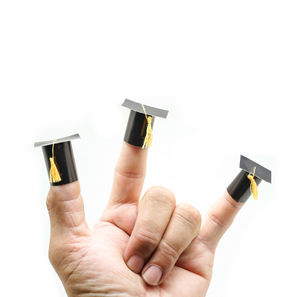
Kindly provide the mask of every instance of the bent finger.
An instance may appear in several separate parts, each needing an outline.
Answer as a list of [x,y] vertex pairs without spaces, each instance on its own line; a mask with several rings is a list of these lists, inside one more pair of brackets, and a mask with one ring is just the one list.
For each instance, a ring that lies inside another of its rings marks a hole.
[[166,231],[155,252],[145,267],[142,274],[145,281],[150,285],[158,285],[164,281],[168,274],[173,268],[179,257],[182,253],[190,244],[199,232],[201,221],[201,216],[198,210],[189,204],[181,204],[176,207]]
[[171,217],[176,204],[174,196],[172,192],[162,187],[151,187],[145,194],[139,205],[139,209],[137,219],[124,254],[124,259],[130,269],[137,273],[140,273],[144,265],[157,247],[166,229]]

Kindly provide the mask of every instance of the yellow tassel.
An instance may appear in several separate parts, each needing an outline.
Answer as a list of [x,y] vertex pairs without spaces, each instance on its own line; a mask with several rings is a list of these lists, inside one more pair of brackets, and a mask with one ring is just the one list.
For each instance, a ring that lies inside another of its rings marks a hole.
[[49,158],[50,162],[50,171],[49,176],[50,174],[50,182],[52,183],[56,183],[61,181],[61,177],[59,172],[55,163],[54,150],[54,144],[53,142],[52,149],[52,157]]
[[143,148],[147,148],[151,146],[152,145],[152,141],[153,137],[151,125],[152,121],[152,117],[150,116],[146,116],[147,122],[147,127],[146,134],[143,145],[142,149]]
[[142,105],[145,115],[147,122],[146,134],[142,148],[147,148],[151,146],[152,145],[153,135],[151,126],[152,120],[152,116],[148,116],[146,113],[144,106],[145,105]]
[[254,199],[257,200],[258,198],[258,193],[257,186],[256,182],[254,178],[254,175],[250,174],[247,176],[251,183],[250,185],[250,189]]

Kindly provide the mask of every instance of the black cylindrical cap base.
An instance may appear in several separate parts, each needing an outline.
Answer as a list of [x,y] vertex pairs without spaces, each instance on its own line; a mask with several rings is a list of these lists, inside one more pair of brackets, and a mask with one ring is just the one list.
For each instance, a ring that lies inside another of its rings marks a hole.
[[[72,149],[71,142],[71,141],[54,144],[54,152],[55,162],[61,178],[61,181],[56,183],[50,183],[54,186],[57,186],[70,183],[78,180],[75,162]],[[43,152],[47,169],[48,171],[48,177],[50,170],[50,162],[49,158],[52,157],[52,143],[51,145],[43,146]]]
[[[125,133],[124,140],[126,142],[132,145],[140,147],[143,147],[144,142],[147,130],[147,127],[148,123],[145,114],[137,112],[131,110],[130,113]],[[152,119],[151,128],[153,128],[154,118],[153,116]]]
[[[227,190],[228,193],[235,201],[240,202],[245,202],[251,196],[251,192],[250,187],[251,183],[247,176],[248,176],[249,173],[243,170],[236,176],[236,177],[228,187]],[[261,182],[261,179],[254,177],[255,181],[256,181],[257,185]]]

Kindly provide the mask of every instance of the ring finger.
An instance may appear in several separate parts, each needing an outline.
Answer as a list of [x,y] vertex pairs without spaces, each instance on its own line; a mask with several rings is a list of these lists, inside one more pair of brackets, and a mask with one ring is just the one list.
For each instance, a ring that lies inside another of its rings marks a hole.
[[168,274],[173,268],[179,257],[197,235],[199,231],[201,222],[201,216],[198,210],[189,204],[184,203],[177,206],[174,212],[167,228],[155,252],[144,268],[142,274],[145,281],[150,285],[159,285],[166,278]]

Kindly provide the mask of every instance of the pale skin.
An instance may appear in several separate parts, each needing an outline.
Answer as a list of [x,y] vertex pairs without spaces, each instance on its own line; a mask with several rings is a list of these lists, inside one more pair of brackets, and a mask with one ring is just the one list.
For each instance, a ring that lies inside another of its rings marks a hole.
[[83,201],[80,192],[79,181],[64,185],[51,187],[47,199],[47,206],[49,211],[51,226],[51,233],[49,253],[50,260],[61,280],[69,297],[98,297],[102,296],[137,297],[205,297],[212,275],[212,270],[215,251],[219,240],[230,225],[242,205],[231,198],[227,192],[214,204],[202,220],[199,211],[194,207],[186,203],[176,205],[175,195],[166,188],[156,186],[151,188],[140,198],[146,171],[147,150],[132,146],[124,142],[122,148],[120,157],[117,163],[110,199],[101,217],[93,228],[89,228],[85,220]]

